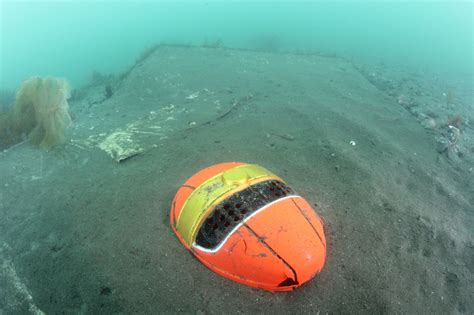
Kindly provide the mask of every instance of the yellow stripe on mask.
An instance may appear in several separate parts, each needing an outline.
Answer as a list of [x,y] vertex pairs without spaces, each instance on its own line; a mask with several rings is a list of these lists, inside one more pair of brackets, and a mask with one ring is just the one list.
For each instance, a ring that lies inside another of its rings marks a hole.
[[245,164],[229,169],[214,176],[203,183],[193,191],[184,204],[176,223],[176,227],[186,243],[191,246],[202,223],[210,212],[221,202],[237,192],[243,190],[252,185],[262,181],[273,180],[284,181],[264,168],[257,165],[249,164]]

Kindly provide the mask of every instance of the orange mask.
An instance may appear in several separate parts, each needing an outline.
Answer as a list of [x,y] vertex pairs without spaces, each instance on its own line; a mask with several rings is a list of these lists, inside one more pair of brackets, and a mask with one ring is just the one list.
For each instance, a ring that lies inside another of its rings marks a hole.
[[323,267],[326,255],[326,243],[323,222],[305,199],[297,195],[282,179],[260,166],[242,163],[232,162],[212,166],[200,171],[187,180],[179,189],[172,203],[170,218],[172,228],[183,245],[208,268],[224,277],[246,285],[271,291],[286,291],[294,289],[313,278]]

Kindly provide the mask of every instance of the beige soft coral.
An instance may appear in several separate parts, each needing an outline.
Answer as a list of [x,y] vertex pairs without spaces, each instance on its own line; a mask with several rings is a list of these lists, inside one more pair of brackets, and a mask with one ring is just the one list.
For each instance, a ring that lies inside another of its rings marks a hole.
[[69,106],[67,100],[70,96],[70,87],[66,80],[52,77],[33,77],[23,82],[17,93],[15,103],[13,107],[13,128],[18,133],[24,133],[28,135],[32,143],[36,144],[43,148],[49,148],[54,145],[64,141],[66,128],[71,124],[71,118],[69,114]]

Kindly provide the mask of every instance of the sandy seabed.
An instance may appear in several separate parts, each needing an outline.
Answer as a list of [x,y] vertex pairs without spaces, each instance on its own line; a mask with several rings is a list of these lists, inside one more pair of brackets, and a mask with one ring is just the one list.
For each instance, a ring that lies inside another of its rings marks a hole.
[[[75,94],[70,103],[74,123],[67,142],[48,151],[40,150],[26,143],[1,152],[0,160],[0,313],[225,313],[412,313],[474,313],[474,207],[472,117],[465,116],[459,141],[452,144],[444,113],[453,103],[423,110],[423,104],[446,103],[437,87],[427,83],[440,96],[427,101],[429,91],[422,78],[398,81],[399,72],[385,70],[383,74],[336,57],[245,51],[216,48],[160,46],[122,75],[109,82],[99,80]],[[238,161],[260,164],[282,177],[301,195],[314,205],[325,222],[328,254],[325,268],[313,280],[292,292],[275,294],[246,287],[217,276],[191,256],[173,235],[169,222],[170,203],[177,189],[190,175],[202,168],[225,161]],[[114,92],[111,98],[104,98],[104,87],[111,83]],[[107,146],[111,140],[118,140],[118,147]]]

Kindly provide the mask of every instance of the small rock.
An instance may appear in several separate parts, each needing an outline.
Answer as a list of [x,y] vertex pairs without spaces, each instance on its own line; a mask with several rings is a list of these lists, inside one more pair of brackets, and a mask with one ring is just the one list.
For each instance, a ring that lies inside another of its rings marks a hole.
[[100,294],[103,295],[110,295],[112,291],[113,290],[109,287],[102,287],[100,291]]
[[437,152],[439,153],[441,153],[445,152],[448,148],[448,142],[444,139],[438,139],[437,142]]

